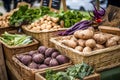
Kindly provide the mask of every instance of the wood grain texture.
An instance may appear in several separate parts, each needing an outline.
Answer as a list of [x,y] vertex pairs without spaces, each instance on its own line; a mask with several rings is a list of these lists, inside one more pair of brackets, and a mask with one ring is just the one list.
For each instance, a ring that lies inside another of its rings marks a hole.
[[8,80],[7,75],[5,64],[3,53],[2,46],[1,42],[0,44],[0,80]]

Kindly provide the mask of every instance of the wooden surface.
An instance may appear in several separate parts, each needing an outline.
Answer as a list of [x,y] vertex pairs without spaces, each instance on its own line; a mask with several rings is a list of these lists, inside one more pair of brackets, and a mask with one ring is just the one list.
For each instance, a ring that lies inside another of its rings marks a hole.
[[7,75],[5,64],[3,55],[2,46],[0,42],[0,80],[8,80]]

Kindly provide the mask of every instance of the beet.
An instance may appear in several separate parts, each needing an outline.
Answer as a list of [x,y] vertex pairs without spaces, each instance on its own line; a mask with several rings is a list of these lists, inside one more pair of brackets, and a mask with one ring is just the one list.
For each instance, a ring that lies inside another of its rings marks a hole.
[[47,49],[47,47],[43,46],[41,46],[38,48],[38,52],[44,54]]
[[44,60],[44,55],[40,54],[34,54],[33,58],[31,59],[35,62],[38,63],[38,64],[43,62]]
[[44,64],[49,65],[50,61],[52,58],[51,57],[47,57],[44,61]]
[[67,57],[63,55],[58,55],[56,58],[59,63],[62,64],[69,62],[69,61],[68,57]]
[[58,52],[53,52],[51,56],[52,58],[56,58],[60,53]]
[[32,59],[33,58],[29,55],[25,55],[21,58],[21,62],[25,65],[29,65],[27,64],[31,63]]
[[48,48],[45,52],[45,56],[48,57],[50,57],[53,52],[57,51],[57,50],[52,48]]
[[57,60],[53,58],[52,60],[51,58],[49,65],[50,67],[59,65],[58,61]]
[[47,68],[49,67],[45,64],[41,64],[40,66],[39,64],[39,69],[46,68]]
[[33,56],[33,54],[36,54],[36,51],[30,51],[28,54],[28,55]]
[[19,54],[15,56],[17,57],[17,59],[21,61],[21,60],[24,55],[23,54]]
[[34,63],[36,62],[32,62],[27,66],[30,68],[34,69],[38,69],[38,64]]

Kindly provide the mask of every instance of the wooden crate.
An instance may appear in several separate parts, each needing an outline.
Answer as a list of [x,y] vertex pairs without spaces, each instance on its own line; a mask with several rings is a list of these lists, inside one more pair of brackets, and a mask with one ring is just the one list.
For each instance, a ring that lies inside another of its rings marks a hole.
[[47,47],[55,47],[53,46],[55,45],[48,40],[52,37],[58,36],[58,33],[66,30],[66,28],[64,28],[57,30],[43,31],[38,32],[34,31],[34,32],[29,30],[25,27],[23,26],[22,28],[24,32],[25,33],[31,36],[32,36],[39,41],[40,41],[41,45],[43,45]]
[[106,32],[112,34],[119,35],[120,37],[120,28],[107,26],[99,26],[99,30],[103,32]]
[[[96,73],[93,74],[88,76],[83,79],[84,80],[100,80],[100,74]],[[35,74],[35,80],[46,80],[45,77],[45,72],[43,73],[39,72]],[[67,68],[63,68],[65,69],[60,70],[62,69],[56,70],[55,69],[56,73],[58,71],[63,71]]]
[[2,45],[0,42],[0,80],[8,80],[7,75],[5,63],[3,54]]
[[72,63],[77,64],[83,62],[84,62],[92,66],[94,66],[94,67],[97,71],[101,71],[105,69],[114,68],[112,67],[120,66],[120,45],[115,45],[117,46],[110,47],[103,49],[93,51],[89,52],[80,52],[76,50],[62,44],[57,40],[61,40],[63,38],[61,37],[55,37],[57,38],[52,38],[51,41],[52,42],[55,44],[56,49],[58,49],[61,53],[65,53],[63,54],[67,56],[74,62]]
[[14,63],[9,62],[11,61],[6,60],[6,64],[8,69],[8,74],[10,77],[10,79],[14,80],[18,79],[16,80],[23,80],[23,79],[20,74],[19,71],[18,73],[13,64]]
[[[55,70],[64,68],[68,67],[72,65],[72,62],[71,61],[68,63],[63,64],[58,66],[46,68],[40,69],[32,69],[26,66],[22,63],[16,58],[16,55],[15,55],[12,57],[13,63],[14,68],[24,80],[35,80],[35,73],[40,72],[44,72],[48,69],[52,69]],[[28,54],[28,52],[24,53],[22,54]]]

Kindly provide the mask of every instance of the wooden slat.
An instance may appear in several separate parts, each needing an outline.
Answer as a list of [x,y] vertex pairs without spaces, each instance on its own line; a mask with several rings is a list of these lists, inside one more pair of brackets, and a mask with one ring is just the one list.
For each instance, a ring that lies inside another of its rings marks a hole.
[[8,80],[7,75],[5,64],[4,58],[3,55],[2,44],[0,42],[0,80]]

